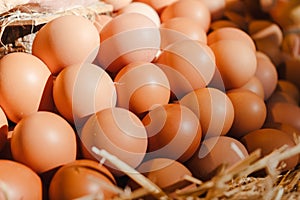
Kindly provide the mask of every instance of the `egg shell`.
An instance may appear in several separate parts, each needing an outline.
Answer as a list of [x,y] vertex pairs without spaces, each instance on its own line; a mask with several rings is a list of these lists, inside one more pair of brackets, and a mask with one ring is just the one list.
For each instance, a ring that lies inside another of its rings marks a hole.
[[0,175],[1,185],[2,185],[0,195],[0,199],[14,199],[31,200],[35,199],[36,200],[42,200],[42,182],[39,176],[27,166],[17,162],[9,160],[0,159],[0,171],[1,171]]
[[225,136],[221,136],[219,137],[212,137],[205,140],[201,143],[200,147],[193,156],[192,158],[185,163],[188,169],[192,172],[193,176],[202,180],[209,180],[213,176],[216,169],[222,165],[226,165],[227,168],[242,160],[248,156],[248,153],[244,145],[237,140],[233,138]]
[[6,116],[2,108],[0,106],[0,152],[1,152],[7,142],[8,138],[8,121]]
[[99,49],[100,37],[97,29],[92,22],[82,16],[72,15],[67,15],[56,18],[45,25],[38,31],[32,45],[32,54],[40,58],[49,68],[52,73],[55,74],[59,73],[63,68],[70,65],[85,62],[92,62],[95,58]]
[[229,20],[215,20],[217,21],[213,21],[210,26],[210,30],[214,31],[220,28],[230,27],[235,28],[239,28],[238,25],[237,25],[233,22]]
[[50,183],[49,192],[49,200],[64,199],[74,199],[98,193],[103,195],[103,198],[110,199],[117,194],[115,194],[104,187],[100,184],[105,184],[113,187],[116,183],[115,179],[109,170],[105,166],[101,165],[97,162],[92,160],[83,159],[81,160],[77,160],[73,162],[67,164],[59,168],[58,170],[54,175]]
[[199,120],[195,114],[188,108],[182,105],[178,104],[169,104],[165,105],[159,106],[149,112],[142,120],[143,123],[147,131],[148,137],[148,152],[145,159],[150,158],[157,158],[161,157],[168,158],[184,162],[190,158],[199,146],[201,140],[202,134],[201,126]]
[[254,93],[247,90],[241,89],[231,90],[226,92],[233,105],[234,109],[234,120],[231,128],[229,131],[228,135],[236,138],[240,138],[249,132],[259,129],[263,126],[267,115],[267,109],[264,101],[258,96]]
[[275,103],[277,102],[288,103],[296,105],[298,105],[298,103],[294,100],[296,99],[294,99],[286,93],[284,92],[277,91],[275,90],[272,94],[267,100],[266,103],[269,104]]
[[[142,122],[135,114],[128,110],[123,108],[116,107],[112,108],[108,108],[100,111],[91,116],[87,121],[83,127],[80,136],[82,142],[82,146],[85,150],[83,152],[85,158],[88,158],[100,160],[102,158],[93,152],[91,152],[91,148],[94,146],[100,149],[104,149],[110,153],[116,156],[120,159],[127,162],[131,167],[135,168],[141,163],[144,158],[147,148],[148,143],[147,138],[147,133],[145,128]],[[113,165],[109,162],[105,162],[105,165],[111,169],[113,174],[118,176],[123,174]]]
[[212,20],[213,21],[218,20],[216,19],[221,19],[223,17],[225,10],[226,4],[226,0],[213,0],[215,1],[207,0],[201,0],[208,8],[211,14]]
[[202,27],[198,24],[196,20],[186,17],[175,17],[161,24],[160,28],[161,38],[161,48],[163,49],[167,47],[169,45],[177,41],[182,40],[190,39],[199,41],[205,43],[207,43],[207,37],[206,33]]
[[[289,147],[294,147],[295,145],[294,141],[284,132],[276,129],[268,128],[262,128],[264,129],[260,129],[250,132],[242,138],[241,137],[241,142],[244,144],[248,151],[250,153],[258,149],[261,149],[262,155],[263,156],[265,156],[277,149],[285,145]],[[286,167],[284,167],[283,171],[292,169],[297,165],[299,157],[298,155],[297,155],[284,160],[285,164],[286,162]]]
[[277,81],[277,85],[276,89],[277,91],[281,91],[284,92],[290,96],[298,103],[299,103],[300,97],[300,92],[296,85],[291,82],[287,80],[280,79]]
[[180,40],[166,47],[161,53],[155,62],[166,74],[170,83],[171,90],[174,95],[179,99],[186,94],[196,89],[202,88],[207,86],[212,79],[215,72],[215,58],[213,53],[211,49],[205,44],[197,41],[191,40]]
[[113,17],[109,15],[103,14],[98,14],[100,15],[96,15],[95,17],[94,26],[97,28],[99,35],[101,31],[104,26],[111,20],[112,20]]
[[256,55],[257,59],[257,67],[255,72],[255,76],[260,80],[263,86],[264,90],[264,99],[267,100],[272,94],[275,90],[277,85],[278,79],[278,73],[275,66],[270,59],[266,58],[263,58]]
[[130,63],[136,61],[150,62],[154,60],[159,49],[160,45],[160,34],[159,29],[151,19],[142,14],[133,12],[131,13],[126,13],[118,15],[115,17],[104,26],[100,33],[101,43],[100,42],[101,47],[97,56],[97,61],[101,67],[108,71],[112,73],[117,73],[121,68]]
[[59,113],[71,123],[76,125],[77,127],[81,127],[89,116],[103,109],[116,106],[116,90],[113,81],[109,75],[100,67],[93,64],[87,63],[82,64],[76,64],[69,66],[65,67],[58,75],[54,83],[53,92],[53,96],[55,104]]
[[275,103],[277,102],[269,104],[268,105],[266,122],[274,122],[285,123],[294,127],[298,130],[300,130],[300,108],[296,105],[288,103],[279,102]]
[[246,84],[239,88],[244,89],[245,89],[250,91],[256,94],[261,98],[264,100],[264,89],[262,84],[260,80],[255,76],[253,76]]
[[137,169],[140,173],[142,173],[151,181],[161,188],[167,188],[167,187],[179,182],[180,181],[182,181],[184,176],[192,176],[192,173],[181,163],[175,160],[164,158],[155,158],[150,160],[149,160],[142,163]]
[[208,45],[210,45],[218,41],[223,40],[237,40],[243,42],[250,47],[254,51],[256,51],[256,47],[254,42],[250,36],[244,31],[238,28],[228,27],[223,27],[225,28],[220,28],[216,30],[209,33],[207,37],[208,42],[207,40]]
[[154,8],[158,13],[161,13],[162,10],[173,3],[179,0],[163,0],[165,1],[157,0],[133,0],[136,2],[142,2],[147,4]]
[[184,96],[179,102],[182,105],[186,106],[192,110],[199,118],[202,130],[203,138],[213,137],[215,136],[226,135],[232,125],[234,118],[234,108],[231,101],[225,93],[220,90],[213,88],[202,88],[194,91]]
[[168,103],[170,98],[170,87],[168,79],[164,72],[160,68],[154,64],[145,62],[134,62],[127,65],[119,71],[114,80],[116,84],[117,98],[117,106],[125,108],[137,114],[141,114],[150,110],[157,105],[163,105]]
[[11,139],[11,149],[13,157],[16,161],[20,162],[28,166],[39,174],[50,170],[67,163],[75,160],[76,156],[76,136],[74,131],[67,121],[60,116],[51,112],[39,111],[28,116],[19,121],[14,129]]
[[54,105],[52,97],[52,90],[53,78],[47,66],[39,59],[31,54],[20,52],[11,53],[3,57],[0,61],[0,105],[9,119],[15,123],[22,119],[22,118],[39,110],[46,110],[50,111],[53,110]]
[[160,16],[162,22],[165,22],[170,19],[176,17],[186,17],[194,19],[198,21],[198,22],[203,28],[206,32],[208,31],[211,21],[211,16],[210,12],[208,8],[202,1],[196,0],[178,0],[165,8],[162,12]]
[[104,2],[109,4],[113,6],[113,10],[116,11],[120,10],[121,9],[126,6],[132,2],[132,0],[103,0]]
[[131,3],[119,10],[117,14],[127,13],[134,12],[142,14],[146,16],[152,20],[157,26],[158,27],[159,27],[161,22],[160,23],[160,18],[157,12],[149,5],[145,3],[139,2],[133,2]]
[[238,40],[220,40],[211,44],[210,47],[215,55],[216,60],[216,64],[221,74],[226,89],[238,88],[242,86],[248,82],[252,77],[255,73],[257,63],[255,53],[250,47],[243,42]]
[[298,74],[299,76],[300,71],[299,66],[300,62],[299,59],[295,58],[291,58],[285,62],[285,65],[284,78],[289,81],[296,85],[299,90],[300,88],[300,80]]

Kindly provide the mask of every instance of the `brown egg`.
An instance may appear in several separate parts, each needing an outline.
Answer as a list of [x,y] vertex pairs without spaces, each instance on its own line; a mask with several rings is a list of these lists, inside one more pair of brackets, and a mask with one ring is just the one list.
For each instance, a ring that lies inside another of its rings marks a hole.
[[223,17],[226,5],[226,0],[213,0],[215,1],[207,0],[201,0],[208,8],[211,14],[212,18],[213,21],[219,19],[221,19]]
[[249,132],[259,129],[262,127],[265,121],[267,113],[265,102],[258,96],[254,93],[250,91],[241,89],[234,89],[236,90],[231,90],[227,92],[227,94],[233,105],[234,109],[234,119],[233,124],[228,134],[228,135],[236,138],[240,138]]
[[117,106],[125,108],[137,114],[140,114],[150,110],[157,105],[163,105],[168,103],[170,98],[170,87],[169,82],[167,77],[164,73],[159,67],[154,64],[145,62],[134,62],[129,64],[122,68],[113,81],[116,83],[117,99]]
[[278,74],[275,66],[272,62],[271,60],[257,56],[257,66],[256,70],[255,75],[261,82],[263,86],[264,90],[264,99],[267,100],[272,94],[275,90],[277,85],[278,78]]
[[52,77],[50,72],[46,65],[38,58],[30,54],[19,52],[15,53],[12,53],[5,56],[0,60],[0,105],[9,119],[15,123],[24,117],[39,110],[53,110],[52,87]]
[[298,104],[292,97],[287,94],[288,93],[278,91],[274,91],[271,96],[267,99],[266,103],[269,104],[275,103],[277,102],[288,103],[296,105],[298,105]]
[[160,12],[166,7],[179,0],[163,0],[165,1],[159,0],[133,0],[137,2],[142,2],[147,4],[154,8],[158,13],[162,13]]
[[242,86],[248,82],[252,77],[255,73],[257,64],[256,59],[255,53],[252,48],[245,44],[246,43],[241,41],[235,40],[220,40],[210,45],[210,46],[215,55],[216,60],[216,64],[220,72],[225,85],[225,88],[228,89],[238,88]]
[[50,183],[49,194],[49,200],[66,199],[74,199],[90,195],[94,195],[99,194],[105,199],[111,199],[115,195],[114,192],[108,190],[103,184],[110,186],[115,186],[116,182],[114,178],[108,169],[104,166],[95,161],[85,159],[83,160],[77,160],[73,162],[67,164],[58,169],[58,170],[53,177]]
[[289,81],[296,85],[299,90],[300,88],[300,81],[299,77],[300,71],[299,64],[300,66],[300,59],[296,58],[290,58],[285,61],[285,68],[284,75],[284,79]]
[[[292,147],[296,145],[295,144],[291,138],[284,132],[276,129],[268,128],[265,128],[261,129],[250,132],[241,139],[241,142],[244,144],[248,151],[250,153],[260,148],[262,152],[262,156],[266,156],[267,155],[276,149],[278,149],[286,144],[288,147]],[[283,170],[288,170],[292,169],[297,165],[298,161],[298,156],[294,156],[285,160],[286,166]]]
[[202,27],[198,24],[196,20],[190,18],[184,17],[177,17],[166,21],[160,26],[161,38],[161,48],[163,49],[167,47],[169,45],[177,41],[182,40],[190,39],[195,40],[202,42],[206,44],[207,42],[207,37],[206,33]]
[[137,169],[140,173],[142,173],[149,179],[154,183],[161,188],[165,188],[179,182],[180,181],[182,181],[185,175],[191,176],[192,174],[191,173],[184,165],[177,161],[171,159],[163,158],[153,158],[155,159],[148,160],[142,163]]
[[208,45],[212,45],[212,44],[221,40],[237,40],[243,42],[250,47],[254,51],[256,51],[255,43],[254,42],[250,36],[247,33],[240,29],[231,27],[223,27],[225,28],[220,28],[208,34],[207,38],[208,42],[207,40]]
[[277,103],[268,104],[268,110],[266,122],[275,122],[284,123],[290,125],[294,127],[298,130],[300,130],[300,108],[296,105],[288,103],[277,102]]
[[217,21],[213,21],[210,26],[210,28],[213,32],[214,31],[218,29],[227,27],[238,28],[238,25],[237,25],[231,21],[229,20],[215,20]]
[[48,171],[66,163],[74,161],[76,157],[76,135],[72,128],[63,118],[56,114],[49,112],[40,111],[32,114],[19,121],[14,129],[11,139],[11,147],[13,158],[17,161],[25,164],[38,173],[42,173]]
[[294,127],[290,125],[285,123],[275,122],[268,122],[264,124],[263,128],[271,128],[280,130],[286,133],[295,143],[296,144],[295,138],[297,141],[297,137],[300,137],[300,130],[298,130]]
[[135,13],[139,13],[144,15],[151,19],[157,26],[158,28],[160,25],[160,18],[157,12],[149,5],[145,3],[139,2],[132,2],[118,11],[118,14],[129,13],[133,12]]
[[1,152],[7,142],[8,136],[8,121],[6,116],[2,108],[0,106],[0,152]]
[[[83,144],[83,148],[85,148],[84,157],[96,159],[101,160],[100,156],[96,155],[95,153],[91,152],[91,148],[94,146],[100,149],[104,149],[110,153],[116,156],[120,159],[126,162],[133,168],[137,167],[142,161],[145,155],[147,148],[147,133],[145,128],[143,124],[137,116],[131,112],[123,108],[116,107],[112,108],[108,108],[100,111],[90,117],[83,127],[81,133],[80,137]],[[118,170],[119,169],[115,169],[114,165],[108,162],[105,162],[105,165],[114,170],[113,173],[119,175]]]
[[42,183],[40,177],[33,171],[28,167],[20,163],[14,161],[8,160],[4,160],[0,159],[0,176],[1,184],[0,199],[9,199],[14,200],[12,199],[33,200],[42,200]]
[[287,80],[280,79],[279,81],[278,79],[276,90],[279,91],[285,92],[287,94],[291,97],[298,103],[299,103],[300,97],[300,92],[296,85],[293,83]]
[[255,76],[253,76],[246,84],[239,88],[244,89],[245,89],[255,93],[256,94],[264,100],[264,89],[262,84],[260,80]]
[[191,110],[184,106],[179,104],[169,104],[167,105],[159,106],[150,111],[142,120],[143,123],[146,128],[148,136],[148,152],[145,158],[158,158],[162,157],[177,160],[181,162],[184,162],[190,158],[199,146],[201,140],[202,134],[201,126],[197,117]]
[[198,89],[184,96],[179,102],[182,105],[184,105],[191,109],[198,117],[200,120],[201,127],[202,129],[202,133],[205,138],[216,136],[224,135],[228,132],[232,125],[234,118],[234,109],[231,101],[225,93],[220,90],[213,88],[201,88],[203,89]]
[[113,10],[116,11],[121,9],[122,8],[126,6],[132,2],[132,0],[103,0],[104,2],[109,4],[113,6]]
[[71,123],[76,125],[77,127],[81,127],[84,123],[87,118],[98,111],[107,108],[116,106],[116,90],[113,81],[107,73],[101,68],[93,64],[87,63],[82,64],[76,64],[69,66],[65,67],[58,75],[54,83],[53,92],[53,96],[55,104],[59,113]]
[[210,48],[205,44],[197,41],[191,40],[182,40],[174,43],[165,48],[159,56],[155,62],[166,74],[169,80],[172,93],[179,99],[186,94],[196,89],[205,87],[211,80],[214,74],[216,68],[214,55]]
[[248,156],[248,153],[245,147],[238,140],[225,136],[218,137],[212,137],[207,139],[203,141],[199,148],[190,160],[185,163],[187,167],[192,173],[196,178],[203,180],[209,180],[214,174],[216,169],[221,165],[225,165],[229,167],[238,162],[242,160]]
[[121,14],[115,17],[109,22],[103,28],[100,34],[101,38],[101,47],[97,56],[97,61],[100,65],[102,67],[112,73],[117,73],[121,68],[130,63],[136,61],[151,62],[155,57],[159,49],[160,45],[160,34],[159,29],[153,21],[149,18],[143,14],[137,13],[131,12],[133,13],[127,13]]
[[91,21],[81,16],[73,15],[68,15],[66,16],[58,17],[48,23],[39,30],[33,42],[32,50],[32,54],[40,58],[48,67],[53,74],[57,74],[65,67],[70,65],[85,62],[92,62],[95,58],[99,49],[99,44],[100,40],[98,31]]
[[191,18],[197,20],[199,24],[203,27],[203,29],[207,32],[209,28],[211,20],[211,16],[210,12],[208,8],[202,1],[196,0],[178,0],[164,9],[160,15],[162,23],[163,22],[165,22],[170,19],[176,17],[186,17]]

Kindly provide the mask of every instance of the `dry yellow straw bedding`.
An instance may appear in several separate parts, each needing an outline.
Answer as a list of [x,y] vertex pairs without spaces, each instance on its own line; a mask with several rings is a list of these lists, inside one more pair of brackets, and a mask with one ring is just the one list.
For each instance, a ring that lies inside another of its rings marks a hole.
[[[64,11],[50,12],[36,3],[32,3],[17,5],[9,10],[5,11],[0,14],[0,36],[1,40],[0,53],[0,57],[6,54],[17,51],[27,52],[30,53],[31,51],[31,46],[36,32],[46,23],[60,16],[67,15],[78,15],[83,16],[93,21],[97,13],[98,14],[108,14],[112,12],[113,8],[112,6],[101,1],[97,1],[97,2],[86,7],[79,6],[70,8]],[[3,11],[2,3],[0,7]]]

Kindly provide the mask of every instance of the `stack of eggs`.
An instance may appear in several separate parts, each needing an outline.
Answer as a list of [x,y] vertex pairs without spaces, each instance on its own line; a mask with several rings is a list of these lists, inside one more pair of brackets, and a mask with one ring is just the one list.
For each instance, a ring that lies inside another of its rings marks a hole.
[[[0,164],[0,198],[15,199],[73,199],[88,195],[99,195],[104,199],[109,199],[118,194],[108,186],[119,185],[118,180],[124,177],[124,172],[106,160],[102,166],[97,163],[103,159],[90,149],[94,147],[106,150],[142,173],[160,187],[165,188],[181,180],[184,175],[189,175],[204,181],[211,178],[218,166],[224,164],[229,167],[235,163],[244,159],[252,152],[260,148],[264,156],[283,145],[295,146],[294,135],[300,132],[299,90],[293,82],[286,80],[279,80],[277,65],[271,57],[258,49],[257,44],[242,26],[238,19],[230,20],[224,16],[226,9],[233,13],[243,1],[221,0],[212,1],[204,0],[175,0],[161,1],[155,0],[123,1],[105,0],[114,6],[114,11],[111,16],[105,15],[96,16],[94,23],[80,16],[70,15],[57,18],[42,27],[33,41],[32,54],[18,52],[6,55],[0,61],[0,115],[1,119],[0,140],[1,157]],[[292,169],[299,163],[298,155],[286,160],[282,170]]]

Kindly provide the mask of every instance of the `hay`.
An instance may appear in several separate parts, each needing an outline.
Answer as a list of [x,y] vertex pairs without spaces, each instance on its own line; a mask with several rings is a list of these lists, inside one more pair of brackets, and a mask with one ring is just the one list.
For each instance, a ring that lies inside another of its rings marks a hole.
[[77,15],[85,17],[94,22],[96,14],[110,14],[113,9],[112,5],[106,4],[103,2],[99,1],[86,7],[81,6],[73,7],[63,11],[51,12],[47,9],[42,7],[36,3],[32,3],[17,5],[13,8],[7,11],[0,14],[0,36],[1,40],[0,53],[0,58],[9,53],[14,52],[26,52],[31,53],[31,47],[35,34],[43,25],[52,20],[58,17],[66,15]]

